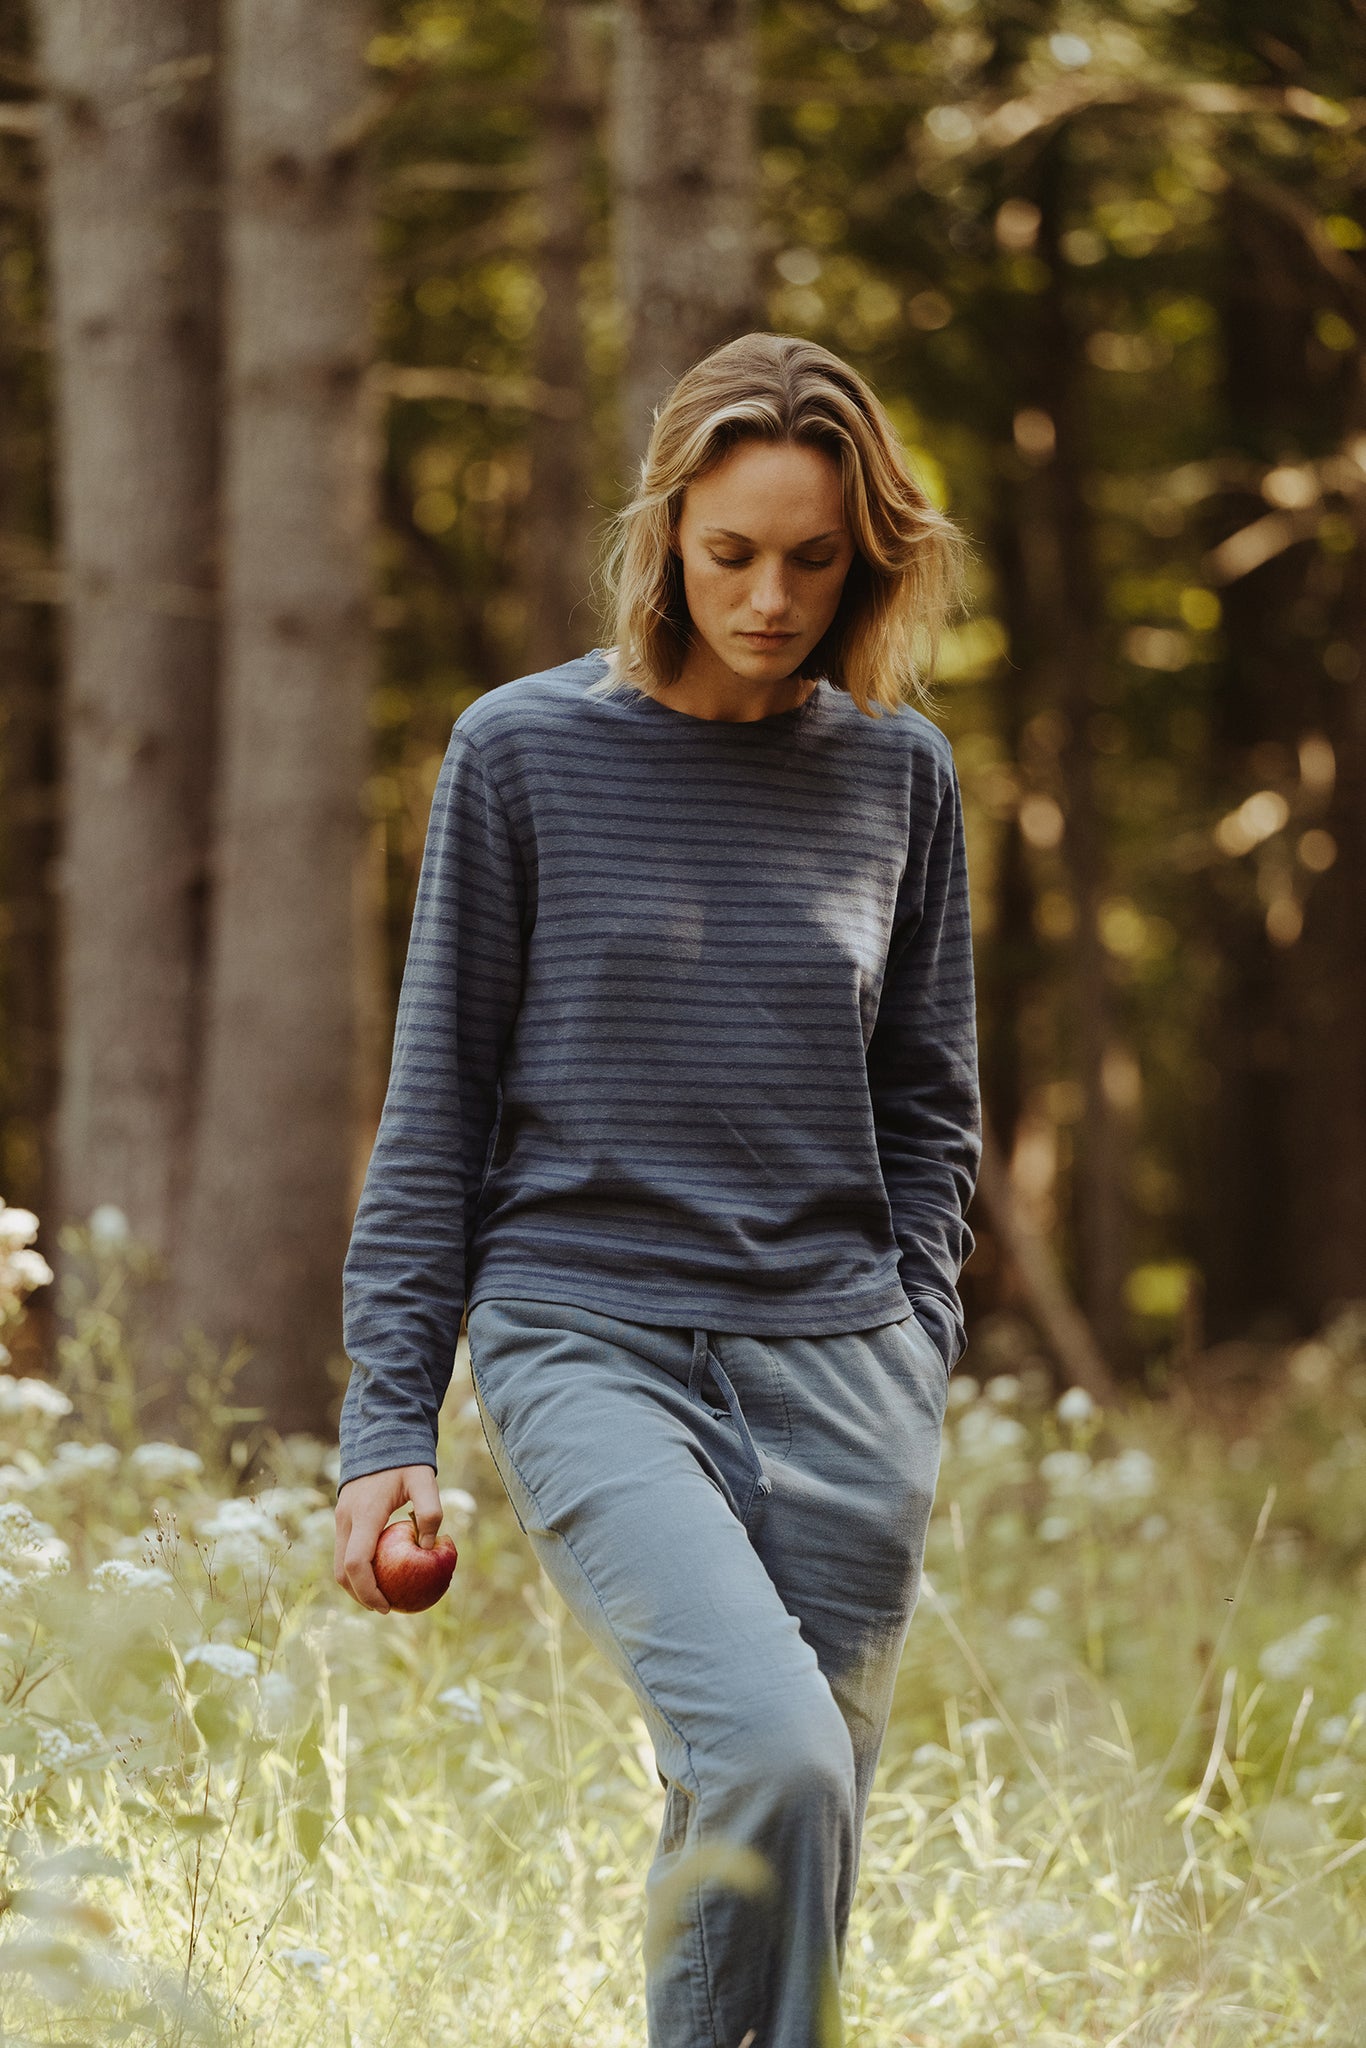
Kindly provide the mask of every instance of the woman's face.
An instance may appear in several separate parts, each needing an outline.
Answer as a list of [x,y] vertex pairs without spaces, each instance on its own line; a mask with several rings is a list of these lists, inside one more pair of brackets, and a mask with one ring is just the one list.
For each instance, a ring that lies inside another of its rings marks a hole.
[[844,521],[840,472],[826,451],[808,445],[747,440],[734,446],[720,463],[686,488],[677,534],[687,604],[698,639],[734,674],[756,681],[780,680],[798,668],[833,620],[855,547]]

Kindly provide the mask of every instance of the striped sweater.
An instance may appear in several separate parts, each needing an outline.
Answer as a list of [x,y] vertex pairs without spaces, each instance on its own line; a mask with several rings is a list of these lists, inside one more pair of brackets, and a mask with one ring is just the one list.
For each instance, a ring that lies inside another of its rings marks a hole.
[[956,1279],[975,1241],[965,1219],[981,1153],[973,968],[961,794],[949,741],[912,707],[871,719],[825,679],[799,707],[748,723],[699,719],[637,692],[594,697],[606,658],[601,650],[489,691],[456,720],[432,802],[398,1010],[389,1083],[343,1269],[343,1337],[352,1370],[340,1414],[340,1479],[435,1458],[436,1430],[465,1308],[486,1297],[567,1302],[637,1322],[773,1335],[846,1333],[917,1314],[952,1370],[966,1345]]

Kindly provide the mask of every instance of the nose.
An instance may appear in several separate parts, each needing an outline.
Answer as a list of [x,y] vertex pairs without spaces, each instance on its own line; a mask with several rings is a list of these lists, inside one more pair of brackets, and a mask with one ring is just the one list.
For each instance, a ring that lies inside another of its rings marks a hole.
[[751,606],[754,613],[766,626],[779,622],[789,607],[789,592],[781,565],[773,564],[759,572],[757,581],[751,592]]

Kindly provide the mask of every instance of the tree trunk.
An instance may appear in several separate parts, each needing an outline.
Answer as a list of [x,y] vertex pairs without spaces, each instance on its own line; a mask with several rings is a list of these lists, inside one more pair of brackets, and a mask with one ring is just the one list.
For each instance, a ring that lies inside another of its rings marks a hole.
[[221,1348],[240,1335],[254,1350],[236,1391],[283,1431],[328,1426],[333,1360],[341,1377],[340,1271],[352,1215],[352,1119],[363,1096],[354,984],[364,827],[359,797],[367,761],[373,459],[365,384],[370,342],[368,216],[362,161],[364,0],[228,0],[224,105],[227,405],[224,520],[224,672],[202,1110],[181,1272],[185,1320]]
[[215,16],[210,0],[121,0],[117,6],[36,0],[39,58],[50,101],[45,129],[51,306],[56,349],[57,500],[64,579],[63,828],[60,874],[62,1051],[52,1227],[116,1203],[137,1237],[165,1255],[183,1203],[193,1102],[215,666],[214,506],[217,396]]
[[1123,1293],[1130,1248],[1128,1181],[1130,1127],[1122,1080],[1128,1070],[1116,1032],[1114,995],[1099,920],[1106,887],[1105,835],[1095,780],[1091,719],[1104,697],[1103,611],[1094,556],[1091,515],[1083,492],[1088,458],[1082,408],[1085,379],[1085,349],[1058,243],[1066,205],[1066,133],[1045,144],[1039,165],[1040,253],[1050,279],[1041,297],[1038,374],[1041,409],[1053,423],[1054,453],[1036,479],[1038,525],[1027,532],[1040,642],[1050,678],[1049,695],[1062,720],[1059,770],[1065,827],[1060,848],[1075,917],[1071,986],[1076,1068],[1083,1092],[1072,1187],[1079,1294],[1102,1353],[1121,1376],[1131,1353]]
[[[1339,1302],[1366,1294],[1366,969],[1361,907],[1366,888],[1362,809],[1366,775],[1361,673],[1366,644],[1361,538],[1354,554],[1336,558],[1308,538],[1240,575],[1226,546],[1212,560],[1234,566],[1221,591],[1228,656],[1219,679],[1211,753],[1213,802],[1227,813],[1260,788],[1283,796],[1290,812],[1284,828],[1210,870],[1209,921],[1223,972],[1206,1053],[1220,1080],[1200,1204],[1210,1335],[1284,1338],[1311,1333]],[[1312,325],[1324,288],[1299,232],[1235,182],[1223,202],[1227,267],[1222,290],[1228,440],[1256,470],[1362,430],[1359,379],[1317,359]],[[1220,542],[1267,515],[1267,500],[1251,488],[1225,494],[1216,507]],[[1299,858],[1305,833],[1327,831],[1337,853],[1322,872]]]
[[753,0],[621,0],[613,93],[614,220],[618,286],[627,321],[627,356],[623,381],[622,427],[625,458],[633,475],[648,440],[654,410],[676,378],[709,350],[757,325],[760,314],[755,261],[757,182]]
[[982,1204],[1011,1267],[1021,1295],[1068,1383],[1083,1387],[1102,1406],[1113,1409],[1123,1405],[1124,1396],[1095,1343],[1094,1336],[1067,1287],[1047,1239],[1030,1225],[1012,1191],[1009,1169],[988,1117],[984,1119],[979,1188]]
[[586,161],[594,98],[589,39],[593,18],[582,0],[546,0],[544,11],[548,64],[555,91],[543,109],[539,135],[538,185],[543,220],[537,272],[543,293],[534,346],[533,374],[559,396],[555,409],[532,413],[529,424],[530,484],[518,535],[526,610],[525,666],[531,673],[587,651],[595,642],[596,626],[588,596],[591,502],[588,477],[588,390],[581,318],[581,280],[586,254]]
[[[55,1246],[51,1125],[56,1100],[58,1061],[53,895],[57,812],[58,682],[51,581],[45,418],[48,359],[42,348],[40,256],[42,186],[34,140],[10,136],[0,143],[3,189],[0,199],[0,930],[0,1198],[38,1213],[40,1247],[51,1260]],[[7,1337],[19,1372],[51,1362],[53,1338],[51,1287],[30,1296],[26,1317]],[[18,0],[0,0],[0,46],[14,54],[26,47]]]

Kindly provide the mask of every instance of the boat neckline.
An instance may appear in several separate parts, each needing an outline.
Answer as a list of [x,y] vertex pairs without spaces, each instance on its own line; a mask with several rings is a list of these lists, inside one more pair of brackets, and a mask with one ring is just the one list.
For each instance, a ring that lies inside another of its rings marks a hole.
[[[678,725],[729,731],[786,729],[808,717],[823,699],[830,686],[826,677],[817,678],[816,685],[799,704],[752,719],[728,719],[711,717],[682,710],[634,684],[629,684],[603,701],[667,718]],[[606,671],[606,650],[595,648],[601,674]]]

